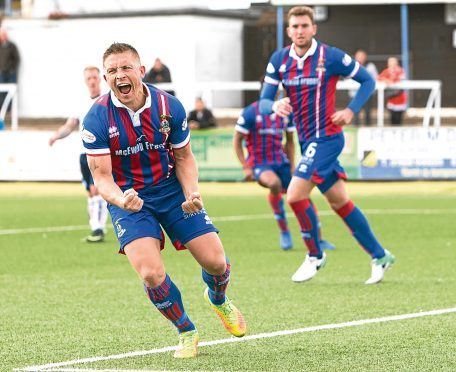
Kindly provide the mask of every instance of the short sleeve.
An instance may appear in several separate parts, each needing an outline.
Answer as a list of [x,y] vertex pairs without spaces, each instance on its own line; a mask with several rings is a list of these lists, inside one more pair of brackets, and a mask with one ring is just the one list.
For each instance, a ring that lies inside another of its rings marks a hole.
[[268,63],[266,70],[264,82],[274,85],[279,85],[280,81],[280,76],[279,71],[281,63],[281,59],[280,56],[281,55],[280,51],[275,51],[272,55]]
[[170,118],[170,124],[171,128],[169,140],[172,148],[181,148],[185,146],[189,143],[190,139],[190,131],[187,124],[187,119],[185,110],[183,106],[180,101],[176,98],[170,96],[169,104],[171,117]]
[[356,75],[356,74],[360,68],[360,64],[353,58],[349,55],[343,51],[337,48],[332,47],[328,49],[328,58],[331,64],[331,71],[333,71],[335,75],[343,76],[344,77],[351,78]]
[[83,120],[83,124],[81,132],[82,142],[88,156],[95,156],[106,155],[110,154],[108,129],[107,120],[103,120],[103,116],[98,107],[94,104]]
[[235,130],[239,132],[244,134],[248,134],[253,127],[255,123],[255,111],[254,107],[250,105],[250,106],[246,107],[241,113],[237,121],[235,128]]

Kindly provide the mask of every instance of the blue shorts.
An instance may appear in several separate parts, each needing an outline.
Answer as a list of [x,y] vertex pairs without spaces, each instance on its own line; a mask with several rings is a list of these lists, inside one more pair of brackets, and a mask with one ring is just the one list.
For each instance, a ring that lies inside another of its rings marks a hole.
[[82,176],[82,182],[86,190],[89,191],[91,185],[95,185],[88,165],[87,157],[85,153],[84,153],[80,155],[80,168]]
[[301,150],[303,155],[296,168],[294,176],[311,181],[316,184],[320,191],[324,193],[330,189],[339,179],[347,179],[344,169],[339,163],[338,158],[343,149],[345,140],[343,133],[317,139],[313,139],[302,144]]
[[139,196],[144,200],[144,204],[142,208],[139,212],[132,212],[124,210],[109,203],[108,208],[116,234],[120,244],[120,253],[122,253],[125,246],[129,243],[137,239],[145,237],[152,237],[161,240],[164,244],[164,238],[161,227],[163,228],[171,240],[176,249],[184,249],[183,245],[195,238],[210,232],[218,232],[204,209],[192,214],[184,213],[181,206],[185,199],[181,186],[175,175],[157,185],[144,190],[139,191]]
[[272,171],[278,176],[281,181],[282,189],[286,190],[291,180],[291,172],[290,163],[283,163],[281,164],[275,164],[271,165],[267,164],[258,164],[253,167],[253,173],[256,181],[258,181],[262,173],[266,171]]

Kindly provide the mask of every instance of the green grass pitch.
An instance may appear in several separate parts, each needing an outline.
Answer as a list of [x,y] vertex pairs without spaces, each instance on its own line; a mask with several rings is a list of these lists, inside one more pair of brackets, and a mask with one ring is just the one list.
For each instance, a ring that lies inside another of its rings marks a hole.
[[[331,211],[318,193],[313,196],[320,211],[324,237],[337,245],[337,250],[328,253],[328,265],[310,282],[295,285],[290,278],[304,258],[304,247],[299,236],[296,220],[288,214],[294,241],[293,251],[283,252],[278,248],[278,230],[267,203],[265,190],[254,184],[202,184],[201,188],[207,209],[217,227],[232,265],[232,278],[228,293],[245,315],[250,335],[413,313],[456,308],[456,182],[351,183],[347,185],[353,200],[365,213],[382,244],[396,255],[397,262],[380,285],[368,286],[362,284],[370,275],[370,259],[356,243],[341,220]],[[0,371],[5,371],[81,359],[157,349],[177,345],[176,332],[146,298],[139,279],[124,256],[117,254],[117,242],[111,225],[104,243],[90,245],[81,241],[88,232],[85,194],[80,184],[0,183]],[[160,353],[68,365],[60,368],[103,370],[274,371],[456,371],[456,312],[445,314],[341,328],[337,328],[200,347],[200,357],[193,360],[173,360],[171,351]],[[204,301],[200,269],[188,252],[176,252],[168,242],[163,254],[167,271],[180,288],[187,311],[198,328],[202,342],[226,339],[230,337]]]

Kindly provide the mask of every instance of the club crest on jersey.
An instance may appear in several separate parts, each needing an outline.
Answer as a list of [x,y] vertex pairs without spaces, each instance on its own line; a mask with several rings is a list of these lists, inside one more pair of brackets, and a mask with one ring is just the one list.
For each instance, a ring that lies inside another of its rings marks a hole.
[[322,73],[326,71],[326,68],[324,67],[325,63],[325,60],[323,56],[320,56],[318,60],[318,61],[317,65],[316,70],[318,73]]
[[169,118],[170,120],[171,116],[169,115],[163,114],[161,115],[160,116],[160,127],[159,131],[162,133],[166,133],[170,132]]

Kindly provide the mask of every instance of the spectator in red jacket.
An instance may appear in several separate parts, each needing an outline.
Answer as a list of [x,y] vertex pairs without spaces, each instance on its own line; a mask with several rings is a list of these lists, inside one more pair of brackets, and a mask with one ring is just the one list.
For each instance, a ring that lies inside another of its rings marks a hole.
[[[401,125],[402,121],[403,115],[407,108],[407,96],[405,90],[393,88],[389,89],[385,89],[385,96],[387,99],[387,108],[390,112],[392,125]],[[405,79],[405,71],[399,64],[398,58],[390,57],[387,62],[387,68],[380,73],[378,77],[378,81],[382,81],[388,86],[399,82]]]

